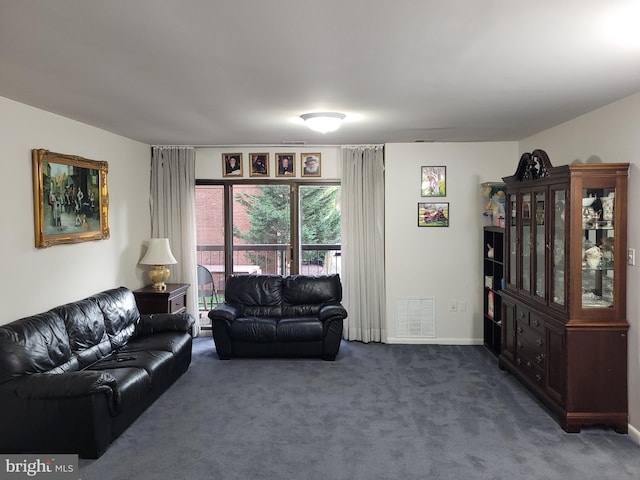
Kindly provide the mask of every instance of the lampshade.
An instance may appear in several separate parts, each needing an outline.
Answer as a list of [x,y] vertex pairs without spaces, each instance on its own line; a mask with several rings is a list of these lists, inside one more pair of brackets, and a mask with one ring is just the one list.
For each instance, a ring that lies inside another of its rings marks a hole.
[[154,238],[149,240],[149,246],[147,252],[139,263],[145,265],[153,265],[149,272],[149,276],[153,283],[152,287],[156,290],[166,290],[166,285],[164,282],[170,277],[170,270],[164,265],[171,264],[176,264],[177,262],[171,251],[168,238]]
[[149,240],[149,244],[147,252],[139,263],[145,265],[159,265],[176,264],[177,262],[171,251],[168,238],[153,238]]
[[301,115],[301,117],[309,127],[313,130],[324,134],[330,132],[337,130],[341,125],[345,117],[345,114],[334,112],[316,112],[314,113],[309,113]]

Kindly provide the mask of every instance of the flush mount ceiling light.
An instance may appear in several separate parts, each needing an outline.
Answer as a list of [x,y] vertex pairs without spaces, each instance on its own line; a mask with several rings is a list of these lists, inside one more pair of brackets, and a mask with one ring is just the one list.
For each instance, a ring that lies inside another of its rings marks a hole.
[[309,113],[301,115],[301,117],[309,127],[310,129],[324,134],[330,132],[337,130],[346,116],[344,114],[335,112],[316,112],[314,113]]

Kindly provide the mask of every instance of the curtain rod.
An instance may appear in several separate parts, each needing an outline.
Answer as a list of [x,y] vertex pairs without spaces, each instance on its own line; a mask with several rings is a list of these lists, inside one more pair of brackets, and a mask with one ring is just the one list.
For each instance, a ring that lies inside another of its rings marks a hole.
[[208,145],[204,144],[202,145],[151,145],[152,148],[158,147],[171,148],[334,148],[357,147],[384,147],[385,144],[337,144],[333,145],[319,144],[241,144],[219,145]]

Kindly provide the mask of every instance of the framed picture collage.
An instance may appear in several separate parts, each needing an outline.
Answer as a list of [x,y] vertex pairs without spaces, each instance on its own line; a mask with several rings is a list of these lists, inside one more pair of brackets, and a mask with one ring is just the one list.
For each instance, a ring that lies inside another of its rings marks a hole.
[[248,177],[271,177],[272,170],[276,177],[294,177],[298,176],[298,171],[300,177],[321,177],[321,153],[297,153],[293,152],[281,153],[274,153],[273,164],[269,153],[265,152],[252,152],[247,155],[246,171],[244,154],[240,152],[222,153],[222,169],[223,177],[246,177],[245,172],[248,172]]

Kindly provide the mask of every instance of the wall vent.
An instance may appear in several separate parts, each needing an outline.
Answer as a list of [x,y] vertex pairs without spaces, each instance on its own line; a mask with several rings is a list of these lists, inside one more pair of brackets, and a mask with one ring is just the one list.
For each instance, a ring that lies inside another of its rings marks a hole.
[[397,338],[435,338],[435,298],[400,298],[396,300],[396,327],[395,332]]

